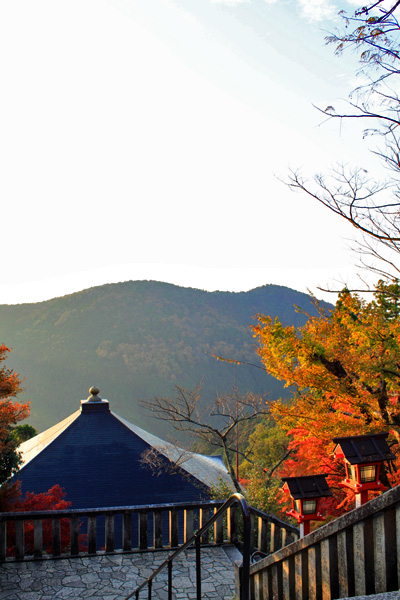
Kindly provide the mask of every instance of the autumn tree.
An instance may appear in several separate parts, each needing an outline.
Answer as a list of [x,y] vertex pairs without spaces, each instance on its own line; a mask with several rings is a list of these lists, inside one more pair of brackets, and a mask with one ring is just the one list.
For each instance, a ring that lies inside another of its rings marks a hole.
[[[368,303],[357,295],[346,290],[341,293],[333,311],[327,311],[316,302],[320,314],[316,317],[310,316],[306,325],[297,329],[283,326],[278,320],[273,321],[270,317],[260,316],[254,333],[259,342],[259,354],[267,372],[282,381],[294,391],[291,402],[279,401],[270,406],[272,414],[283,429],[292,435],[289,447],[293,452],[284,464],[285,475],[310,474],[320,472],[330,472],[330,482],[335,486],[343,476],[343,467],[332,459],[333,437],[389,431],[392,449],[400,461],[400,324],[397,305],[387,304],[387,297],[391,297],[392,285],[397,289],[398,283],[386,284],[380,282],[373,301]],[[392,484],[399,480],[395,465],[387,475]]]
[[379,161],[379,172],[386,173],[386,178],[379,181],[370,176],[364,165],[345,166],[341,164],[324,174],[317,174],[311,179],[299,172],[293,172],[288,182],[292,189],[306,192],[334,213],[349,222],[361,235],[358,247],[361,265],[373,270],[381,276],[392,278],[398,277],[400,270],[398,255],[400,251],[400,142],[398,126],[400,122],[400,98],[398,91],[400,68],[400,27],[398,19],[400,12],[400,2],[392,0],[378,0],[361,7],[351,15],[340,11],[344,27],[328,37],[327,41],[334,45],[337,54],[341,54],[350,49],[359,57],[361,85],[351,92],[347,103],[338,105],[333,100],[333,105],[319,108],[327,118],[342,121],[349,119],[359,121],[364,124],[363,139],[369,141],[373,135],[372,156]]
[[10,351],[5,345],[0,345],[0,484],[10,477],[17,470],[20,461],[17,449],[19,442],[12,434],[13,429],[18,422],[26,418],[29,413],[29,403],[23,404],[15,401],[16,396],[21,390],[21,381],[18,375],[13,371],[7,368],[4,363]]
[[[238,448],[236,444],[237,427],[244,426],[250,422],[256,423],[267,411],[264,403],[260,397],[252,393],[242,394],[235,391],[217,395],[213,403],[209,403],[205,407],[201,402],[201,386],[191,391],[176,385],[176,395],[172,397],[157,397],[149,401],[142,402],[142,404],[150,413],[154,417],[170,423],[176,431],[185,433],[190,435],[191,444],[199,440],[205,442],[210,447],[221,450],[233,485],[238,492],[242,491],[235,472],[234,463],[234,457],[238,451],[242,461],[251,461],[252,450],[251,445],[245,449]],[[154,461],[157,457],[153,455],[146,458]],[[182,465],[185,459],[184,453],[182,459]]]
[[[23,497],[18,480],[12,483],[7,482],[10,476],[17,473],[21,460],[18,448],[19,444],[37,434],[36,429],[28,424],[16,425],[29,415],[29,403],[20,403],[15,401],[16,396],[21,390],[21,380],[18,374],[5,366],[5,361],[10,351],[5,345],[0,345],[0,508],[0,512],[43,511],[61,510],[69,507],[71,503],[65,500],[65,493],[57,484],[46,492],[37,494],[28,491]],[[24,538],[25,550],[28,554],[33,553],[34,539],[33,522],[26,522],[24,526]],[[52,539],[51,520],[47,519],[43,521],[43,546],[46,552],[52,553]],[[15,523],[10,521],[7,525],[7,555],[13,555],[15,548]],[[69,524],[69,519],[61,519],[61,542],[62,550],[66,549],[70,543]],[[81,534],[79,537],[80,549],[86,549],[86,536]]]
[[[8,494],[6,499],[0,488],[0,502],[1,512],[33,512],[42,511],[65,510],[71,506],[71,502],[65,500],[65,493],[59,485],[55,485],[46,492],[37,494],[28,492],[24,495],[21,494],[19,483],[12,487],[12,495]],[[34,521],[27,521],[24,525],[24,545],[25,553],[32,555],[34,551]],[[48,554],[52,554],[52,523],[51,519],[44,519],[42,525],[43,550]],[[65,552],[70,544],[70,519],[63,517],[60,521],[61,547],[61,552]],[[15,522],[10,520],[7,524],[7,556],[14,556],[15,552]],[[78,534],[79,551],[83,551],[87,550],[87,534]]]

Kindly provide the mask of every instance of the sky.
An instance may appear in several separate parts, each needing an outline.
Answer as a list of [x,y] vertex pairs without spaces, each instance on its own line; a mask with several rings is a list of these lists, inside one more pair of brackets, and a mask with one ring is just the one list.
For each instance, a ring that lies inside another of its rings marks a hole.
[[3,266],[0,281],[0,304],[42,301],[106,283],[148,278],[200,289],[242,291],[272,282],[333,300],[333,295],[320,292],[318,286],[336,288],[358,285],[356,260],[350,249],[354,231],[311,198],[291,192],[283,182],[291,169],[301,169],[309,175],[324,171],[336,162],[363,164],[368,158],[361,130],[351,123],[326,122],[318,110],[345,98],[357,83],[355,57],[349,54],[338,58],[323,39],[339,25],[338,10],[353,11],[359,3],[327,0],[18,0],[0,0],[0,193]]

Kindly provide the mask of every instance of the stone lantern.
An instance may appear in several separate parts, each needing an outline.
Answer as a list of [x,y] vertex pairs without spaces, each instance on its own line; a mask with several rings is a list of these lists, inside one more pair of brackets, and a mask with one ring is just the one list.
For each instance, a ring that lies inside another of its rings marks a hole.
[[346,479],[339,484],[342,487],[351,489],[355,494],[356,502],[356,507],[360,506],[368,501],[368,491],[386,491],[388,488],[383,485],[379,478],[381,465],[384,461],[396,459],[394,455],[391,451],[386,440],[389,434],[385,433],[334,438],[333,440],[336,444],[334,451],[335,458],[344,459],[346,471]]
[[332,496],[332,493],[326,481],[327,474],[320,474],[316,475],[283,478],[284,484],[283,491],[290,494],[292,499],[292,508],[286,514],[295,518],[299,524],[300,532],[300,537],[302,537],[310,532],[310,520],[321,521],[325,520],[319,511],[319,502],[321,498]]

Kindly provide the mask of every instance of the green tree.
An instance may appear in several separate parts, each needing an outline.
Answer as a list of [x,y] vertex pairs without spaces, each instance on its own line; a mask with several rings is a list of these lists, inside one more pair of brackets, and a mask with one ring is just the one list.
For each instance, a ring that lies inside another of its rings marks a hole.
[[32,426],[28,424],[14,426],[13,428],[10,424],[9,431],[4,440],[5,448],[0,457],[0,483],[5,481],[12,475],[18,471],[21,460],[18,450],[18,446],[23,442],[37,435],[37,430]]
[[245,489],[246,496],[251,505],[266,512],[278,513],[282,510],[277,500],[278,491],[281,486],[280,467],[290,454],[289,445],[290,437],[275,420],[269,416],[262,419],[256,426],[248,441],[248,445],[251,449],[251,461],[242,462],[240,467],[241,481]]
[[35,427],[29,424],[25,424],[21,425],[18,425],[13,428],[10,435],[18,444],[18,445],[36,436],[38,432]]

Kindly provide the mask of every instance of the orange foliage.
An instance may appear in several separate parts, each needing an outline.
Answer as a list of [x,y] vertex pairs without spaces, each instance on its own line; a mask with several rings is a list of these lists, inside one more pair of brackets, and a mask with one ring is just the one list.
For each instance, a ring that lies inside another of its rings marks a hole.
[[[268,317],[258,316],[259,324],[253,330],[260,343],[259,353],[267,372],[294,388],[293,400],[289,403],[280,401],[271,406],[272,415],[292,437],[290,444],[292,453],[281,469],[282,476],[329,473],[328,483],[333,487],[339,509],[346,507],[354,499],[336,485],[345,476],[342,462],[333,460],[333,437],[367,434],[390,431],[389,443],[397,457],[395,464],[387,474],[388,480],[393,486],[400,482],[400,471],[393,470],[400,465],[400,322],[397,302],[387,302],[397,284],[386,286],[381,283],[372,303],[366,303],[358,296],[345,291],[341,294],[333,312],[326,312],[315,302],[320,314],[316,317],[310,317],[306,325],[298,329],[286,327]],[[337,512],[331,505],[330,514]]]
[[21,381],[18,375],[8,368],[3,364],[10,350],[4,345],[0,345],[0,484],[7,480],[11,475],[17,471],[20,458],[17,449],[18,443],[16,438],[11,435],[13,427],[20,421],[27,417],[29,413],[29,403],[22,404],[15,401],[14,398],[21,390]]
[[[14,401],[13,399],[21,390],[21,381],[18,374],[7,368],[4,365],[0,367],[0,455],[9,450],[12,446],[12,442],[8,437],[11,427],[27,417],[29,413],[29,403],[22,404]],[[10,351],[6,346],[0,344],[0,365],[4,362]]]

